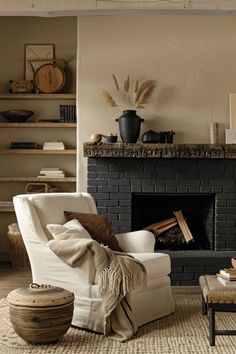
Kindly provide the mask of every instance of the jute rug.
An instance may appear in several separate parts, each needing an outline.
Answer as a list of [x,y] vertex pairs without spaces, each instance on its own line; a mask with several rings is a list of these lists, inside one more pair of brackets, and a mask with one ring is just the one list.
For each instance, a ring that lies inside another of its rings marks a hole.
[[[67,333],[59,343],[51,345],[29,345],[16,335],[11,325],[8,313],[8,307],[5,299],[0,301],[0,353],[3,354],[55,354],[143,354],[151,354],[155,353],[162,354],[188,354],[195,353],[204,354],[209,353],[232,354],[236,354],[236,336],[222,336],[216,337],[216,347],[209,347],[207,336],[208,334],[208,322],[206,317],[201,315],[200,295],[175,295],[176,309],[174,314],[162,319],[153,322],[139,328],[138,332],[130,341],[123,343],[116,342],[101,335],[71,327]],[[224,313],[220,313],[217,317],[217,324],[219,329],[225,328],[232,329],[236,327],[236,314]]]

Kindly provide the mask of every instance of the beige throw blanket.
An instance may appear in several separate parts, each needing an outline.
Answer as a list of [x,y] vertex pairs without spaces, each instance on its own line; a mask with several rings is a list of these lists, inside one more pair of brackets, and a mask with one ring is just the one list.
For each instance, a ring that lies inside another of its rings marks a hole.
[[50,240],[48,244],[51,250],[68,265],[72,267],[79,267],[84,262],[93,262],[96,270],[94,284],[98,284],[103,299],[103,303],[105,311],[105,334],[113,339],[120,341],[124,341],[132,337],[136,333],[137,328],[133,318],[131,305],[129,299],[129,292],[134,289],[140,288],[146,286],[146,271],[144,266],[139,261],[127,254],[113,251],[108,248],[101,245],[96,241],[91,239],[81,239],[74,237],[65,239],[62,237],[55,240]]

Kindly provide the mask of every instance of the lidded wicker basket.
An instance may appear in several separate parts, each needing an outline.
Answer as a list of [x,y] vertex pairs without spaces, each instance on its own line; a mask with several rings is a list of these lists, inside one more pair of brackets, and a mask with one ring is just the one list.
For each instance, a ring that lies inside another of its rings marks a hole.
[[74,304],[74,294],[62,288],[45,284],[40,285],[33,283],[27,288],[18,288],[9,293],[7,299],[8,300],[10,316],[13,327],[16,333],[27,342],[37,344],[48,343],[52,343],[57,341],[66,333],[70,326],[72,320]]

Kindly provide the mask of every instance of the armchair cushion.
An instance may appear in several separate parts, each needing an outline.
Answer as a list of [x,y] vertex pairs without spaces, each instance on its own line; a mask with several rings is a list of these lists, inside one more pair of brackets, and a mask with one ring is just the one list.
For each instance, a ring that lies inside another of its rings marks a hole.
[[122,250],[113,232],[106,216],[98,214],[81,213],[75,212],[65,211],[65,216],[67,221],[73,219],[77,219],[87,231],[94,240],[107,246],[114,251],[122,251]]
[[63,224],[65,225],[57,224],[50,224],[46,225],[47,228],[49,232],[50,232],[54,239],[61,238],[59,237],[68,238],[74,237],[79,238],[87,238],[91,239],[91,237],[87,231],[81,224],[77,219],[73,219]]

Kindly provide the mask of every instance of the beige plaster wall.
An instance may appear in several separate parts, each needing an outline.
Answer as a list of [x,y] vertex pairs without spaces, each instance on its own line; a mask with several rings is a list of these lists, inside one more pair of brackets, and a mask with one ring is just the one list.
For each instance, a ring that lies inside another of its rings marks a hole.
[[142,132],[152,129],[157,131],[173,129],[176,133],[175,138],[175,143],[209,143],[209,125],[211,120],[221,123],[221,132],[223,138],[223,130],[229,125],[228,96],[230,92],[236,92],[236,18],[228,16],[126,16],[108,17],[85,17],[79,18],[79,31],[78,36],[79,46],[78,69],[79,101],[79,128],[78,132],[80,161],[79,168],[79,180],[80,190],[86,190],[86,160],[83,156],[82,143],[88,140],[92,132],[117,132],[117,124],[115,120],[121,113],[118,109],[107,106],[99,94],[101,88],[112,90],[111,72],[115,72],[122,81],[129,74],[136,79],[156,79],[157,87],[152,99],[145,110],[137,112],[146,120],[142,128]]

